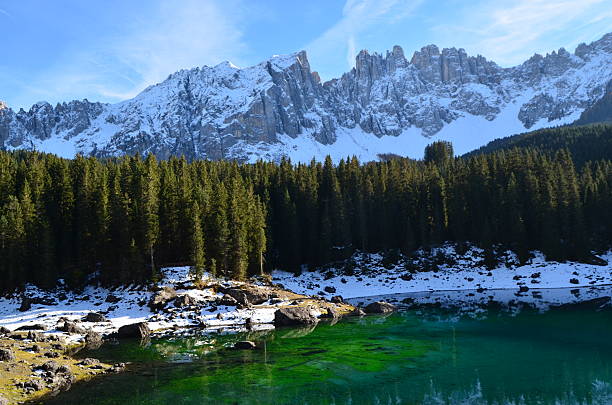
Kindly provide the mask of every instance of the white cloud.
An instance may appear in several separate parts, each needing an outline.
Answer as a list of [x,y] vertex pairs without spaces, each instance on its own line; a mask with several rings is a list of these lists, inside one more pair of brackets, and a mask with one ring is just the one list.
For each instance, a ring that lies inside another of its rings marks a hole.
[[82,98],[86,95],[95,100],[117,101],[132,97],[148,86],[162,81],[170,74],[181,69],[214,64],[226,60],[241,61],[238,57],[245,49],[239,22],[241,17],[238,13],[238,0],[213,1],[183,0],[179,2],[161,0],[148,10],[143,10],[140,20],[132,21],[133,27],[121,32],[120,37],[104,36],[87,50],[77,54],[71,54],[46,71],[28,88],[28,103],[35,99],[46,99],[54,101]]
[[10,18],[11,17],[13,16],[10,13],[3,9],[0,9],[0,14],[4,15]]
[[[434,31],[446,33],[448,41],[464,41],[471,51],[483,54],[502,64],[508,65],[520,63],[535,52],[543,52],[553,50],[549,48],[556,41],[546,41],[550,36],[564,37],[581,26],[578,22],[596,18],[611,18],[598,15],[597,7],[610,0],[513,0],[505,1],[487,2],[479,6],[464,10],[465,18],[460,18],[461,24],[437,26]],[[563,46],[569,48],[581,41],[571,40],[570,42],[564,41]],[[582,26],[583,35],[585,26]]]
[[342,18],[334,25],[305,47],[312,59],[326,61],[332,60],[339,54],[343,54],[342,50],[346,50],[348,68],[354,66],[354,58],[357,47],[359,34],[364,32],[376,25],[398,21],[409,16],[422,2],[422,0],[347,0],[344,6]]

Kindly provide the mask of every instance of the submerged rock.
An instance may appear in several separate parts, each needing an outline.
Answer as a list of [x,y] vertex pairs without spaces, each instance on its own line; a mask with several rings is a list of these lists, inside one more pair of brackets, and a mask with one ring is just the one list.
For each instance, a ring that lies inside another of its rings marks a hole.
[[251,350],[256,349],[256,345],[254,342],[250,341],[239,341],[235,343],[233,347],[234,349],[243,350]]
[[396,310],[395,306],[389,303],[382,301],[376,301],[378,302],[371,303],[364,308],[365,312],[371,314],[383,314],[392,312]]
[[117,337],[122,338],[137,338],[141,339],[150,336],[151,331],[146,322],[138,322],[140,323],[131,324],[120,327],[117,333]]
[[275,311],[274,316],[274,326],[284,326],[307,325],[314,324],[318,322],[318,318],[313,314],[309,308],[305,307],[290,307],[286,308],[281,308]]

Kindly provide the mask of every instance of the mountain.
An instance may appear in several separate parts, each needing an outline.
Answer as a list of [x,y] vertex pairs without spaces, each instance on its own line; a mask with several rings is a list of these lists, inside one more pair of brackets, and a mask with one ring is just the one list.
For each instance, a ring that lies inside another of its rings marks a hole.
[[580,44],[572,55],[563,48],[543,56],[537,54],[518,66],[503,68],[481,56],[470,56],[462,49],[426,46],[408,59],[399,45],[384,55],[362,51],[357,55],[355,68],[338,78],[323,83],[316,72],[312,71],[305,52],[273,57],[255,66],[240,69],[228,62],[214,66],[182,70],[171,75],[163,82],[147,88],[135,98],[115,104],[96,103],[85,100],[58,104],[54,107],[45,102],[39,102],[26,111],[14,111],[4,104],[0,104],[0,147],[4,149],[34,149],[70,156],[79,153],[101,157],[152,152],[162,159],[172,155],[185,155],[189,158],[232,159],[251,161],[258,159],[277,160],[284,155],[303,162],[330,154],[335,159],[354,154],[364,160],[373,160],[382,152],[420,158],[424,146],[434,140],[452,140],[458,153],[464,153],[499,137],[549,126],[571,123],[604,96],[606,85],[612,78],[612,37],[611,33],[590,44]]
[[576,125],[580,125],[605,122],[612,123],[612,79],[607,85],[604,95],[590,107],[583,112],[575,123]]

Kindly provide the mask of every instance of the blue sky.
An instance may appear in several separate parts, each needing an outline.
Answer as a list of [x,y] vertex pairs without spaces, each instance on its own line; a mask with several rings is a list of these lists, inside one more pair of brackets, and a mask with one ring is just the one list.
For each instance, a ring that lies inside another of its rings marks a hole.
[[14,108],[26,108],[40,100],[52,102],[86,98],[97,101],[116,102],[133,96],[149,85],[159,82],[177,69],[220,63],[226,59],[241,67],[255,64],[274,54],[284,54],[306,49],[312,66],[325,79],[336,77],[353,67],[355,53],[361,49],[382,52],[397,44],[403,47],[407,56],[427,44],[434,43],[441,47],[463,47],[471,54],[481,54],[505,67],[517,64],[536,52],[545,53],[563,46],[572,51],[578,43],[596,40],[612,29],[612,0],[481,0],[289,0],[128,0],[0,0],[0,98]]

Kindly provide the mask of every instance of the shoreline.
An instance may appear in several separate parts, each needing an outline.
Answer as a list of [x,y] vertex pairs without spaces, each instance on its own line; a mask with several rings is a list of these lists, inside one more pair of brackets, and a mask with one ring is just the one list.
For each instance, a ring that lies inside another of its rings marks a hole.
[[[542,310],[566,303],[593,301],[596,305],[612,295],[612,251],[600,256],[609,264],[601,265],[549,262],[536,253],[529,264],[518,266],[509,253],[504,263],[493,269],[485,268],[479,260],[479,251],[474,247],[460,257],[449,245],[439,248],[446,256],[449,262],[438,264],[433,271],[412,272],[401,260],[393,264],[385,263],[382,255],[358,253],[352,257],[350,270],[330,266],[315,272],[304,271],[299,276],[281,271],[274,271],[271,279],[255,279],[250,282],[236,282],[204,276],[201,280],[192,280],[188,267],[174,267],[163,269],[163,277],[157,284],[145,286],[127,286],[113,289],[90,285],[78,292],[67,290],[61,281],[53,291],[45,291],[29,285],[22,294],[0,299],[0,330],[0,347],[26,350],[38,340],[10,338],[19,329],[29,329],[44,342],[57,342],[63,347],[83,347],[87,338],[116,339],[126,326],[147,325],[131,331],[136,334],[124,337],[156,338],[190,336],[196,334],[233,333],[275,329],[275,313],[281,309],[302,309],[313,318],[337,319],[348,314],[357,307],[362,307],[382,297],[394,305],[407,308],[428,305],[451,308],[461,301],[460,313],[478,312],[494,301],[514,311],[526,306]],[[23,387],[16,395],[17,384],[39,376],[28,371],[39,367],[42,359],[30,359],[19,380],[0,379],[0,400],[9,393],[13,404],[33,400],[52,391],[44,386],[35,390]],[[101,374],[120,371],[120,365],[107,365],[95,362],[96,375],[83,374],[76,358],[67,355],[63,352],[58,354],[73,372],[70,383]],[[418,260],[429,260],[423,254]],[[8,364],[0,361],[0,367]],[[431,256],[441,254],[434,251]]]

